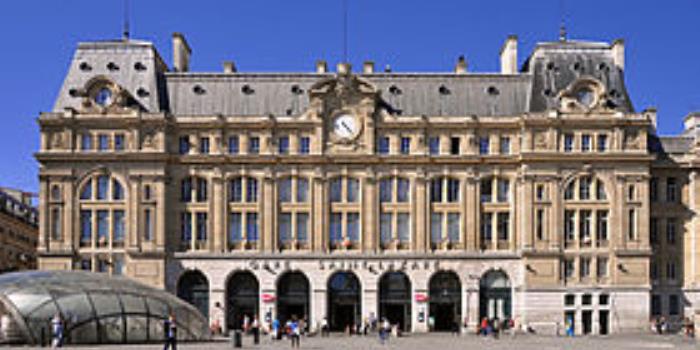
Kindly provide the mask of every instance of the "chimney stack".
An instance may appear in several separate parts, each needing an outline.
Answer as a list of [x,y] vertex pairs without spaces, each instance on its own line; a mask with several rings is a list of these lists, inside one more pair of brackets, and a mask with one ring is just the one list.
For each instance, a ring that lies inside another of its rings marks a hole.
[[460,57],[459,55],[458,61],[455,68],[455,73],[460,74],[466,74],[467,72],[467,63],[465,58],[462,54]]
[[183,34],[177,32],[173,34],[172,38],[173,54],[173,70],[177,72],[185,72],[189,71],[189,64],[191,53],[191,49],[186,40]]
[[518,42],[517,36],[511,34],[506,40],[501,49],[500,54],[501,74],[517,74],[518,69],[517,66],[517,48]]
[[224,73],[228,74],[232,74],[237,72],[237,69],[234,62],[230,61],[224,61],[223,63],[223,67]]
[[347,75],[351,73],[352,68],[350,63],[338,63],[337,66],[337,73],[341,75]]
[[374,72],[374,62],[372,61],[365,61],[363,64],[363,73],[366,74],[373,74]]
[[616,39],[613,43],[611,47],[613,58],[614,63],[619,69],[624,71],[625,61],[625,45],[623,39]]
[[327,73],[327,62],[324,60],[318,60],[316,63],[316,73],[323,74],[323,73]]

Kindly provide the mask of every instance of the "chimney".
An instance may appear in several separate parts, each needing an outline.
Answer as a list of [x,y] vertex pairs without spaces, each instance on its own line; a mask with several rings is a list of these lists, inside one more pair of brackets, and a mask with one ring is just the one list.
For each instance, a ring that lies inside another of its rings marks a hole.
[[501,74],[517,74],[517,48],[518,42],[517,36],[511,34],[506,40],[503,45],[501,49],[500,54]]
[[462,54],[460,57],[459,55],[458,61],[455,68],[455,73],[458,74],[466,74],[467,72],[467,63],[465,58]]
[[224,61],[223,64],[223,69],[224,73],[228,74],[232,74],[237,72],[237,69],[234,62],[230,61]]
[[185,72],[189,71],[189,64],[191,53],[191,49],[186,40],[183,34],[177,32],[173,34],[172,38],[173,54],[173,70],[177,72]]
[[337,73],[341,75],[345,75],[350,74],[352,69],[350,63],[338,63],[337,66]]
[[372,61],[365,61],[363,64],[363,73],[366,74],[373,74],[374,72],[374,62]]
[[625,61],[625,56],[624,39],[616,39],[613,43],[611,47],[613,58],[614,63],[619,69],[624,71]]
[[327,62],[324,60],[318,60],[316,63],[316,73],[322,74],[327,72]]

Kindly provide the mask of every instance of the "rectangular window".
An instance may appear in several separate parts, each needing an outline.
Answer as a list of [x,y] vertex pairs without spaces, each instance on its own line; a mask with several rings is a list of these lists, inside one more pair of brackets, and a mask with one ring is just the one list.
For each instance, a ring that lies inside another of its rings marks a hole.
[[123,274],[124,264],[124,260],[122,256],[114,256],[112,260],[112,274],[115,275],[119,276]]
[[229,201],[232,202],[242,202],[242,195],[243,197],[242,188],[242,178],[233,178],[235,179],[231,180],[229,186],[230,186],[229,193]]
[[666,195],[666,201],[669,202],[676,202],[677,198],[676,191],[676,179],[671,177],[667,178]]
[[667,262],[666,269],[666,276],[667,280],[674,281],[676,280],[676,266],[675,262],[674,262],[670,261],[672,262]]
[[509,180],[505,179],[498,179],[497,184],[498,182],[497,195],[497,201],[500,202],[507,202],[509,199],[509,194],[510,184]]
[[392,194],[393,186],[394,183],[392,179],[384,179],[380,181],[379,195],[380,201],[380,202],[384,203],[385,202],[392,202],[392,198],[393,198]]
[[348,240],[352,242],[359,242],[359,213],[347,213],[346,219],[347,221],[347,228],[346,232]]
[[92,142],[92,135],[88,134],[82,134],[81,137],[81,150],[88,151],[93,149]]
[[439,155],[440,153],[440,138],[435,136],[429,138],[429,154],[432,155]]
[[109,241],[109,212],[106,210],[97,210],[97,233],[98,245],[107,245]]
[[447,180],[447,202],[452,203],[456,203],[459,199],[459,192],[460,184],[459,180],[450,178],[448,179]]
[[582,152],[587,152],[591,151],[591,135],[587,134],[583,134],[581,137],[581,146]]
[[654,245],[659,243],[658,242],[658,219],[654,217],[650,218],[650,244]]
[[239,136],[235,135],[234,136],[230,136],[228,139],[228,148],[229,154],[239,154],[240,150],[240,143]]
[[651,300],[651,313],[653,316],[657,316],[661,315],[661,303],[660,296],[658,295],[652,295]]
[[480,137],[479,140],[479,154],[482,155],[488,155],[490,152],[490,141],[488,137]]
[[458,137],[451,137],[450,140],[450,154],[453,155],[459,155],[460,153],[460,138]]
[[677,316],[679,313],[679,308],[680,310],[679,303],[679,299],[678,295],[670,295],[669,298],[669,314],[672,316]]
[[202,178],[197,178],[196,198],[197,202],[204,202],[208,200],[208,183],[206,179]]
[[279,239],[281,244],[286,244],[290,243],[293,239],[292,234],[292,219],[290,213],[281,213],[279,216],[279,222],[278,226],[279,232]]
[[335,244],[342,242],[342,213],[331,213],[330,218],[330,243]]
[[296,213],[296,238],[298,242],[303,243],[308,242],[308,230],[309,215],[306,213]]
[[592,218],[592,214],[590,210],[581,210],[579,213],[579,239],[582,244],[589,244],[591,241]]
[[564,227],[565,243],[570,244],[574,242],[575,236],[575,210],[565,210],[564,221],[565,226]]
[[436,178],[431,181],[430,196],[431,194],[431,202],[438,202],[436,203],[442,202],[443,190],[443,179],[441,178]]
[[278,192],[279,200],[280,202],[285,203],[291,202],[292,196],[291,191],[292,193],[292,178],[288,177],[283,179],[278,183],[278,188],[279,194]]
[[310,152],[310,138],[308,137],[301,137],[300,140],[299,149],[299,153],[302,154],[309,154]]
[[564,152],[572,152],[573,148],[574,139],[574,135],[572,134],[565,134],[564,137],[564,143],[563,148]]
[[393,217],[392,213],[380,213],[380,239],[382,244],[387,244],[391,242],[393,238],[392,235],[392,229]]
[[145,209],[144,212],[144,237],[143,237],[145,241],[152,241],[153,239],[153,235],[152,210],[150,209]]
[[497,221],[498,239],[504,241],[509,240],[509,229],[510,217],[509,213],[503,212],[497,213]]
[[486,179],[482,179],[480,183],[480,195],[481,203],[488,203],[492,202],[492,181],[491,177]]
[[536,221],[535,225],[536,227],[536,236],[537,240],[543,240],[544,238],[544,209],[537,209],[536,214]]
[[297,178],[296,203],[306,203],[308,200],[309,187],[308,180],[304,178]]
[[628,239],[631,240],[636,240],[637,238],[637,217],[635,209],[629,209],[628,212]]
[[105,151],[109,150],[109,136],[104,134],[99,134],[98,137],[98,150],[101,151]]
[[597,210],[596,213],[597,230],[596,234],[596,238],[598,242],[606,242],[608,239],[608,210]]
[[179,154],[184,155],[189,154],[190,150],[190,143],[189,136],[181,136],[179,139]]
[[607,135],[602,134],[597,136],[597,150],[600,152],[605,152],[607,149]]
[[197,236],[197,241],[204,242],[207,240],[208,234],[208,217],[207,213],[200,212],[196,214]]
[[410,242],[410,238],[411,234],[410,229],[410,213],[399,213],[397,217],[397,228],[398,238],[401,243],[406,243]]
[[591,191],[591,178],[587,177],[583,177],[579,179],[579,200],[588,200],[590,199]]
[[510,154],[510,146],[511,148],[510,142],[510,138],[508,137],[501,137],[500,140],[500,153],[506,155],[506,154]]
[[258,213],[246,213],[246,236],[248,241],[253,242],[257,242],[259,239],[259,230]]
[[82,246],[87,246],[91,244],[92,238],[92,211],[88,210],[80,210],[81,227],[80,242]]
[[113,210],[113,220],[112,224],[114,245],[123,245],[126,233],[125,230],[125,214],[123,210]]
[[597,260],[597,269],[596,273],[598,278],[604,278],[608,276],[608,258],[606,257],[598,257]]
[[116,151],[123,151],[124,149],[124,135],[122,134],[116,134],[114,137],[114,147]]
[[242,217],[241,213],[237,212],[233,212],[229,214],[229,236],[228,234],[229,243],[237,243],[243,241],[242,224]]
[[62,229],[61,231],[62,226],[61,224],[62,222],[59,208],[51,208],[51,239],[57,241],[62,239]]
[[449,241],[453,243],[460,242],[460,213],[447,213],[447,227],[448,233],[447,231]]
[[287,136],[283,136],[278,138],[278,154],[280,154],[284,155],[289,153],[289,137]]
[[442,213],[431,213],[431,243],[437,244],[442,241],[443,215]]
[[249,154],[258,154],[260,151],[260,142],[259,137],[253,136],[249,138],[248,151]]
[[401,139],[400,150],[401,154],[403,154],[405,155],[410,153],[410,149],[411,139],[410,137],[402,137]]
[[331,180],[330,185],[330,201],[335,203],[343,201],[342,200],[342,179],[340,178],[335,178]]
[[587,278],[590,276],[590,272],[591,260],[589,257],[581,257],[580,260],[580,265],[579,274],[581,278]]
[[377,153],[383,155],[389,154],[389,147],[390,149],[389,141],[389,137],[383,136],[384,137],[379,137],[377,142]]
[[668,218],[666,227],[667,243],[669,245],[675,245],[676,243],[676,220],[672,218]]
[[564,275],[565,279],[569,279],[573,277],[575,269],[574,263],[574,259],[565,259],[563,265],[564,263]]
[[485,248],[489,246],[492,239],[492,222],[493,218],[492,213],[482,213],[481,217],[480,226],[480,239],[482,248]]
[[350,178],[348,179],[347,180],[347,202],[350,203],[354,203],[358,201],[359,187],[359,181],[355,179]]
[[410,183],[408,179],[399,178],[397,181],[397,201],[401,203],[403,203],[408,202],[409,196],[410,187]]
[[258,194],[258,182],[256,179],[252,178],[247,178],[246,181],[246,202],[251,203],[257,202]]
[[655,203],[658,199],[658,178],[654,177],[653,176],[650,180],[649,186],[650,196],[650,201]]
[[200,140],[199,149],[199,153],[202,154],[209,154],[210,152],[210,141],[209,137],[201,137]]
[[181,212],[181,242],[185,245],[189,246],[192,239],[192,214],[189,212]]

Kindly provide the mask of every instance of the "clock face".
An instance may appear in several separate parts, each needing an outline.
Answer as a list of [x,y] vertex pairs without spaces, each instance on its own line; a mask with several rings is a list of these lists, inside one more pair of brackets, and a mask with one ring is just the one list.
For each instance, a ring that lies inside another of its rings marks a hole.
[[353,137],[357,134],[358,130],[358,125],[356,119],[351,115],[346,113],[342,113],[335,117],[333,121],[333,130],[335,134],[339,137],[347,139]]

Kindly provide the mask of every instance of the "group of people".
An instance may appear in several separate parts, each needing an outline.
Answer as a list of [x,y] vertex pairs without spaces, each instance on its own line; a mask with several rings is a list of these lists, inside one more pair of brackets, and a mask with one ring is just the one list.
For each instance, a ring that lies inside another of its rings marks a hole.
[[[671,327],[670,323],[664,316],[653,318],[651,323],[652,331],[658,334],[666,334],[670,332]],[[693,338],[695,337],[695,325],[693,321],[689,317],[685,317],[683,320],[681,325],[683,333],[686,337]]]
[[484,336],[492,336],[497,339],[501,333],[507,333],[514,337],[516,329],[515,322],[512,318],[507,318],[502,320],[498,318],[491,318],[483,317],[477,328],[477,334]]
[[273,319],[269,325],[270,335],[273,340],[280,340],[284,337],[290,338],[291,342],[292,348],[299,348],[301,337],[304,333],[306,328],[306,322],[304,318],[298,319],[296,315],[292,315],[283,325],[278,318]]

